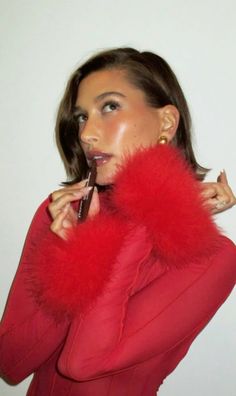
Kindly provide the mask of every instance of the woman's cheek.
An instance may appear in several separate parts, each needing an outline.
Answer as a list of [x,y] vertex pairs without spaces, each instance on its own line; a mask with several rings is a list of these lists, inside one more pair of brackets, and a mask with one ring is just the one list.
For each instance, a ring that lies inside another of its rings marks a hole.
[[126,143],[130,140],[130,136],[132,129],[130,123],[126,120],[122,119],[121,121],[117,116],[116,119],[110,121],[108,125],[107,138],[115,144],[128,144]]

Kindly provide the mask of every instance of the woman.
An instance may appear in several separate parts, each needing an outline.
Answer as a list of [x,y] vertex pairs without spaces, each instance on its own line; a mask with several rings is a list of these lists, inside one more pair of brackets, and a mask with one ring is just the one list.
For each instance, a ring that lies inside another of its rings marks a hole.
[[[70,80],[59,110],[57,124],[58,143],[71,180],[66,187],[53,193],[38,209],[29,231],[18,271],[12,287],[1,330],[1,375],[15,384],[35,372],[27,396],[145,395],[155,395],[164,379],[177,365],[187,352],[193,340],[209,321],[232,290],[236,276],[236,250],[233,243],[221,235],[209,214],[235,204],[235,198],[228,186],[225,174],[220,175],[220,183],[208,184],[204,190],[202,183],[206,170],[197,163],[191,145],[189,112],[184,96],[174,74],[163,59],[149,52],[141,53],[133,49],[123,48],[108,51],[97,55],[89,60],[74,73]],[[96,186],[86,222],[78,223],[78,202],[90,193],[85,180],[86,171],[93,161],[97,166]]]

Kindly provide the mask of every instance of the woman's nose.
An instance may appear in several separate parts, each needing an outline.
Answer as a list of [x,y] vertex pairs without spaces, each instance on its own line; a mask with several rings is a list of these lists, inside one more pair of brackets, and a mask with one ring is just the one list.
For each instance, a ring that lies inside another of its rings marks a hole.
[[84,143],[90,144],[99,140],[99,129],[97,125],[91,120],[92,121],[86,121],[85,125],[81,128],[80,136],[80,140]]

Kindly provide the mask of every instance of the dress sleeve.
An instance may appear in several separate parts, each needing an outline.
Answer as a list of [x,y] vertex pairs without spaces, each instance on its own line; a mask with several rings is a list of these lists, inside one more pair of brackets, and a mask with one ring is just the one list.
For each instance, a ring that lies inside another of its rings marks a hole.
[[39,308],[29,291],[29,286],[26,280],[26,275],[30,261],[34,256],[34,250],[32,248],[42,236],[49,232],[50,218],[47,211],[48,200],[45,200],[36,212],[26,238],[25,244],[19,266],[17,271],[9,294],[7,303],[0,327],[0,373],[3,378],[11,383],[18,383],[32,373],[59,347],[66,335],[68,325],[66,322],[57,324]]
[[[69,356],[71,361],[67,361],[67,374],[80,381],[84,381],[108,375],[113,372],[119,372],[153,357],[166,352],[182,344],[186,350],[186,343],[190,343],[211,319],[230,293],[235,283],[236,275],[236,253],[234,244],[222,236],[222,242],[216,253],[209,258],[189,263],[188,267],[171,269],[161,274],[149,284],[128,298],[125,284],[128,276],[127,272],[117,273],[116,281],[119,287],[108,289],[104,296],[92,310],[84,316],[82,321],[73,323],[70,336],[70,341],[65,347],[59,363],[65,371],[65,358]],[[134,251],[137,246],[133,246]]]

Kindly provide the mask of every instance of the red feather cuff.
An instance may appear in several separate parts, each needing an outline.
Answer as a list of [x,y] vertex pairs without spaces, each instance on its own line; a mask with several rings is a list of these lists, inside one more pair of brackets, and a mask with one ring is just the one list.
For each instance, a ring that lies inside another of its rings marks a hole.
[[207,256],[213,253],[219,244],[219,233],[208,210],[204,208],[202,203],[200,182],[196,180],[188,165],[176,148],[168,145],[159,145],[149,149],[144,149],[129,159],[124,167],[117,176],[113,200],[120,211],[126,214],[135,221],[146,226],[155,247],[161,259],[169,265],[181,266],[203,255]]
[[96,299],[102,292],[106,284],[110,277],[115,258],[119,252],[128,229],[118,217],[113,217],[109,215],[100,215],[93,220],[85,222],[71,231],[68,242],[63,240],[51,233],[41,240],[31,253],[30,277],[33,288],[32,292],[36,298],[37,302],[59,319],[65,314],[69,316],[79,312],[84,312]]

